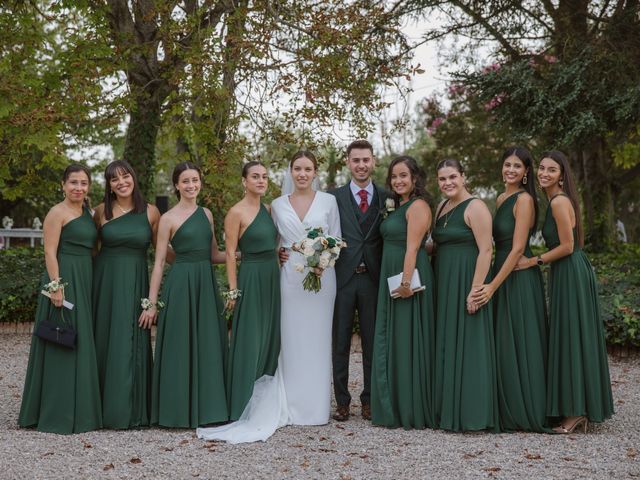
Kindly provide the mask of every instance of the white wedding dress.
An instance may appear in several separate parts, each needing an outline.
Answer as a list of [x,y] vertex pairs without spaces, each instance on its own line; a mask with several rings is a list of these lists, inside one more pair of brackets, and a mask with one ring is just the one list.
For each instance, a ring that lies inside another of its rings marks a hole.
[[[331,388],[331,334],[336,285],[335,269],[329,268],[322,274],[322,289],[317,293],[305,291],[302,285],[303,279],[307,272],[302,273],[295,271],[295,265],[303,262],[303,256],[290,250],[290,258],[281,270],[281,350],[275,376],[263,376],[255,382],[252,396],[239,420],[221,427],[197,429],[198,438],[210,440],[222,440],[232,443],[242,443],[268,439],[278,428],[287,425],[320,425],[328,423],[330,412]],[[281,196],[272,203],[272,216],[280,236],[280,245],[287,248],[306,237],[306,228],[322,227],[325,233],[341,237],[340,222],[337,203],[333,195],[318,191],[304,218],[301,222],[290,202],[288,194]]]

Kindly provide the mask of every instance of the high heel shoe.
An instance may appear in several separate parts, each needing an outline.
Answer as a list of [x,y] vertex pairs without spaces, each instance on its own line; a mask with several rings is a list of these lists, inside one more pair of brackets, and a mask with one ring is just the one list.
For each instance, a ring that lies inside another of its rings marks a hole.
[[553,428],[554,432],[562,434],[569,434],[574,432],[578,427],[582,426],[583,433],[585,433],[586,435],[588,423],[586,416],[576,416],[578,417],[573,417],[573,421],[568,424],[565,424],[566,419],[557,427]]

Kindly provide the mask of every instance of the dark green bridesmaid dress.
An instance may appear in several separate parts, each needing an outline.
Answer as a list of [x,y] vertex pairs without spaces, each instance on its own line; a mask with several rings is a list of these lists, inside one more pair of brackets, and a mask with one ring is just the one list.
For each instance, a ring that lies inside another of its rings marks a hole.
[[389,293],[387,278],[402,272],[406,250],[407,230],[406,211],[414,200],[410,200],[396,209],[381,223],[380,232],[383,238],[383,248],[375,327],[372,368],[371,403],[372,424],[384,426],[422,429],[436,426],[433,405],[433,379],[435,327],[433,291],[434,285],[432,270],[425,249],[419,249],[416,260],[416,265],[421,281],[427,288],[406,299],[392,299]]
[[[596,279],[591,264],[579,245],[576,232],[574,228],[574,250],[572,254],[551,263],[549,285],[549,322],[550,326],[549,341],[549,360],[547,388],[547,415],[551,417],[586,416],[591,422],[602,422],[614,413],[606,347],[599,303]],[[552,214],[553,197],[546,212],[542,233],[547,247],[552,250],[560,244],[556,222]]]
[[[496,355],[500,425],[502,430],[511,431],[517,430],[543,432],[551,432],[546,426],[546,388],[547,342],[548,330],[545,303],[543,280],[539,267],[535,266],[524,270],[512,271],[495,293],[493,299],[495,325]],[[496,248],[493,269],[494,277],[499,272],[511,250],[515,225],[513,210],[518,197],[522,192],[517,192],[507,198],[497,210],[493,223],[493,234]],[[528,241],[523,254],[529,258],[533,257]]]
[[[18,423],[22,427],[35,427],[38,431],[64,434],[79,433],[97,429],[102,426],[100,392],[92,320],[91,292],[92,278],[92,252],[97,236],[96,228],[91,215],[87,209],[83,209],[83,214],[65,225],[61,232],[57,254],[60,276],[65,284],[65,299],[75,305],[72,310],[64,309],[64,320],[74,326],[77,332],[77,347],[72,350],[33,336]],[[35,324],[46,319],[60,323],[61,309],[54,307],[48,298],[39,295]],[[51,280],[45,272],[42,279],[42,286]]]
[[238,274],[238,288],[242,291],[242,295],[236,303],[233,315],[229,364],[227,379],[227,391],[230,413],[230,420],[235,421],[240,417],[252,394],[255,380],[264,375],[274,375],[277,366],[280,349],[280,293],[279,264],[276,250],[278,232],[266,208],[262,204],[256,217],[243,233],[238,244],[242,257]]
[[469,198],[459,204],[451,211],[437,220],[432,236],[437,245],[435,266],[436,288],[436,326],[435,383],[434,391],[436,416],[439,427],[446,430],[459,431],[498,429],[498,413],[493,314],[491,301],[472,316],[466,312],[466,300],[471,288],[479,251],[472,230],[464,221],[464,211],[474,198]]
[[220,298],[211,260],[212,231],[208,218],[200,206],[178,229],[170,242],[177,256],[163,284],[162,300],[165,304],[159,315],[153,372],[151,424],[165,427],[194,428],[206,424],[227,421],[229,417],[225,389],[225,369],[227,349],[227,326],[222,314],[224,306]]
[[152,239],[152,231],[146,211],[139,213],[131,212],[109,221],[99,229],[101,248],[94,265],[93,296],[95,341],[102,398],[103,426],[107,428],[122,429],[149,425],[152,359],[150,337],[150,330],[138,327],[138,320],[141,313],[141,298],[147,297],[149,287],[147,257],[147,251]]

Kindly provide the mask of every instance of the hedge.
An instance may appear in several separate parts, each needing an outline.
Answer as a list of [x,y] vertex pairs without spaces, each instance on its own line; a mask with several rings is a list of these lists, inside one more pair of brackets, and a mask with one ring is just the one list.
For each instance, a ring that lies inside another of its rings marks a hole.
[[[613,252],[602,254],[588,254],[597,273],[605,332],[607,343],[612,346],[633,347],[640,347],[640,245],[623,245]],[[43,252],[41,248],[13,248],[0,251],[0,322],[30,322],[34,318],[37,296],[44,267]],[[221,287],[224,283],[224,266],[217,271]]]

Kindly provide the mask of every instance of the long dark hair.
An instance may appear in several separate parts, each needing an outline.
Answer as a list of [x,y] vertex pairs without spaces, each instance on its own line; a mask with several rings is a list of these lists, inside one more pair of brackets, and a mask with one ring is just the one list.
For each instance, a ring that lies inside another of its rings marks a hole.
[[562,182],[561,188],[565,194],[569,197],[575,212],[576,228],[579,243],[580,247],[584,246],[584,239],[578,190],[567,158],[565,154],[557,150],[545,151],[541,156],[541,159],[549,158],[556,162],[560,167],[561,171],[561,175],[560,179]]
[[502,165],[506,159],[511,156],[516,156],[523,164],[525,168],[525,176],[527,176],[527,183],[521,182],[521,186],[527,193],[531,195],[534,201],[534,228],[536,227],[538,219],[539,211],[538,200],[535,185],[534,162],[531,154],[528,149],[520,146],[513,146],[506,149],[503,154],[501,160]]
[[[62,177],[62,182],[66,183],[72,173],[83,172],[87,175],[88,179],[89,185],[91,185],[91,173],[88,167],[82,164],[78,163],[73,163],[68,165],[64,171]],[[89,201],[88,196],[84,199],[83,203],[86,208],[90,209],[90,205]]]
[[174,187],[174,192],[179,200],[180,198],[180,194],[178,190],[175,186],[178,182],[181,174],[182,173],[187,170],[196,170],[201,181],[202,179],[202,175],[201,170],[198,166],[193,163],[189,161],[185,161],[176,165],[173,171],[172,176],[172,180]]
[[425,188],[426,180],[426,176],[424,170],[421,168],[413,157],[407,155],[403,155],[393,159],[388,168],[388,172],[386,180],[386,184],[387,188],[391,193],[396,205],[398,205],[401,197],[392,190],[391,183],[391,179],[393,168],[400,163],[404,163],[407,167],[411,175],[411,179],[416,181],[415,182],[414,188],[410,195],[410,198],[421,198],[429,203],[429,195]]
[[107,221],[113,219],[113,203],[116,198],[116,194],[110,188],[110,181],[115,178],[120,174],[128,173],[131,177],[133,181],[133,190],[132,195],[134,204],[133,211],[136,213],[141,213],[145,211],[146,207],[146,203],[139,188],[135,172],[129,163],[123,160],[116,160],[107,165],[104,172],[105,186],[105,191],[103,200],[104,204],[104,216]]

